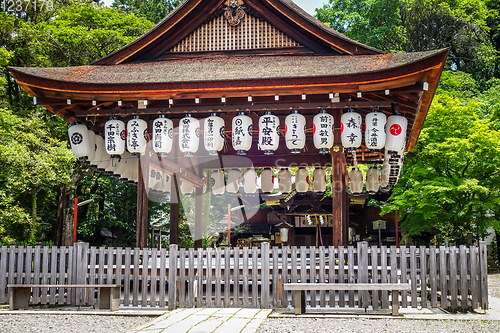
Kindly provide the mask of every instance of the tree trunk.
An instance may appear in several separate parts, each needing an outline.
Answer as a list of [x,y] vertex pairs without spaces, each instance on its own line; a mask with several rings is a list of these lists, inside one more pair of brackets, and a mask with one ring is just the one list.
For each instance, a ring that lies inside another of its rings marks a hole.
[[55,246],[60,246],[61,244],[62,239],[63,223],[64,211],[63,213],[64,207],[64,201],[66,198],[66,184],[60,184],[60,191],[58,203],[58,208],[54,231],[53,241]]

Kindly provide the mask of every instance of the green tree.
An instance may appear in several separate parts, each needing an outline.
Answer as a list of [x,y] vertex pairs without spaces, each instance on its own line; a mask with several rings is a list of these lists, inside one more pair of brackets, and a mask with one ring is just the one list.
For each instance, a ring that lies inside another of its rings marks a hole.
[[143,17],[152,22],[157,23],[164,19],[167,15],[170,12],[178,6],[181,0],[116,0],[112,3],[112,7],[122,12],[127,13],[132,13],[140,17]]
[[389,204],[383,208],[382,214],[398,209],[404,218],[402,226],[410,236],[420,235],[424,232],[436,233],[441,242],[446,239],[455,244],[465,244],[468,232],[476,237],[484,237],[488,227],[497,225],[491,213],[498,205],[498,193],[500,182],[500,132],[490,129],[487,120],[480,120],[477,113],[481,105],[474,101],[464,104],[457,99],[444,95],[437,95],[430,110],[415,150],[408,154],[400,181],[394,189]]

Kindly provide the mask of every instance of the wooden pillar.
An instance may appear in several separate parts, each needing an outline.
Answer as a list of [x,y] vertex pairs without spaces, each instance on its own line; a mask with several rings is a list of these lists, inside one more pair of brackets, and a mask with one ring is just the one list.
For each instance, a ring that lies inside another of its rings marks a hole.
[[170,210],[170,244],[174,244],[179,245],[179,220],[180,222],[179,193],[178,182],[176,174],[173,174],[171,183]]
[[332,164],[332,202],[333,224],[333,246],[346,246],[347,244],[348,231],[346,223],[348,212],[348,204],[346,176],[346,161],[341,142],[340,121],[342,112],[340,108],[333,111],[335,128],[334,133],[334,145],[331,150]]
[[202,247],[203,224],[203,187],[198,187],[200,188],[195,188],[195,228],[194,247],[197,249]]
[[147,248],[148,230],[148,193],[147,195],[148,181],[149,177],[147,175],[143,175],[143,170],[147,173],[148,166],[147,163],[147,157],[143,156],[139,157],[138,170],[137,200],[137,208],[136,231],[136,246],[142,249]]

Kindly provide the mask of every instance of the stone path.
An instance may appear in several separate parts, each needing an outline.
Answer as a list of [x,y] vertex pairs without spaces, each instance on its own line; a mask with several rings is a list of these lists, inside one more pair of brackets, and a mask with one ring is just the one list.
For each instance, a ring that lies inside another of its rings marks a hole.
[[186,309],[177,309],[166,313],[146,325],[131,330],[130,333],[164,333],[168,332],[173,333],[212,333],[255,333],[264,320],[268,317],[272,310],[267,310],[244,308],[190,308]]

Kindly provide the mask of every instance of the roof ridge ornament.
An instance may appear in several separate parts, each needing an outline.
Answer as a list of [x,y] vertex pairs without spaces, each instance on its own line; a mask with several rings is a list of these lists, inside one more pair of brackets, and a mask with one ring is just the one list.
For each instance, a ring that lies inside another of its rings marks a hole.
[[245,15],[245,7],[243,6],[238,6],[238,1],[236,0],[231,0],[230,5],[223,8],[224,12],[224,15],[231,26],[236,26],[240,24],[241,20]]

